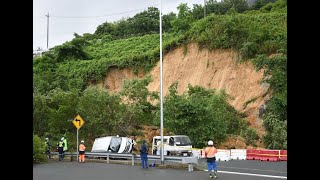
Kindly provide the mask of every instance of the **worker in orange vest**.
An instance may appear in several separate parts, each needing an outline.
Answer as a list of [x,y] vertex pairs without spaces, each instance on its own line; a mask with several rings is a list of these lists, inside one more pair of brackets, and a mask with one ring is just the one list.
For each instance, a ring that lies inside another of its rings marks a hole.
[[[207,160],[207,165],[210,179],[211,178],[217,178],[217,172],[216,159],[215,155],[216,157],[217,150],[213,145],[213,141],[211,140],[209,141],[208,142],[208,146],[206,147],[204,151],[204,155]],[[211,172],[215,173],[214,174],[214,176],[212,176]]]
[[84,140],[81,140],[81,142],[79,146],[79,156],[80,154],[79,162],[82,163],[80,162],[84,163],[85,159],[85,149],[86,147],[84,145]]

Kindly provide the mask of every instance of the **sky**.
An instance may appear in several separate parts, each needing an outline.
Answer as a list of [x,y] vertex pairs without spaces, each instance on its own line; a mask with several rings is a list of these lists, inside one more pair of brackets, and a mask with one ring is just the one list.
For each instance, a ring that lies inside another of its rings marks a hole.
[[[33,0],[33,48],[34,50],[38,48],[47,49],[47,22],[48,18],[45,16],[49,13],[49,48],[59,45],[74,38],[73,34],[76,33],[80,35],[87,33],[93,34],[96,30],[97,26],[107,21],[112,22],[119,20],[122,18],[132,17],[139,12],[145,11],[148,7],[153,6],[160,8],[160,0]],[[178,13],[176,7],[181,3],[188,3],[189,7],[192,7],[192,4],[203,4],[205,0],[162,0],[162,13],[165,14],[172,12]]]

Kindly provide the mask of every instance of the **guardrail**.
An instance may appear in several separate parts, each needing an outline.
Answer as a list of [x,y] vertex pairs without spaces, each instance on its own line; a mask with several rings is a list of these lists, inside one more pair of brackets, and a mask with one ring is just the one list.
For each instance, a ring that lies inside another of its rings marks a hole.
[[[100,158],[105,158],[107,159],[107,163],[110,163],[110,158],[119,158],[124,159],[131,160],[131,165],[134,166],[135,164],[135,160],[141,160],[141,156],[136,154],[113,153],[98,153],[86,152],[85,155],[86,157],[90,157],[95,158],[95,157]],[[194,164],[198,164],[198,158],[196,157],[188,157],[168,156],[164,156],[164,160],[168,162],[172,162],[184,164],[188,164],[188,170],[189,172],[193,171],[193,166]],[[160,156],[158,155],[148,155],[148,160],[161,160]],[[67,156],[73,156],[77,157],[78,153],[65,152],[64,155]],[[52,152],[49,154],[54,155],[58,155],[58,152]]]

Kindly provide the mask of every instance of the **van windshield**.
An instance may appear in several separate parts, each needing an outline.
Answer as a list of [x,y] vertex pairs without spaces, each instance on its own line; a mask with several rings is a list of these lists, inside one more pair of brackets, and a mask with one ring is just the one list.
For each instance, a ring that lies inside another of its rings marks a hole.
[[174,142],[175,142],[177,146],[183,146],[192,145],[190,140],[189,137],[185,136],[181,137],[174,137]]
[[111,149],[111,152],[116,152],[116,154],[119,150],[121,145],[122,138],[120,137],[112,137],[109,148],[110,151]]

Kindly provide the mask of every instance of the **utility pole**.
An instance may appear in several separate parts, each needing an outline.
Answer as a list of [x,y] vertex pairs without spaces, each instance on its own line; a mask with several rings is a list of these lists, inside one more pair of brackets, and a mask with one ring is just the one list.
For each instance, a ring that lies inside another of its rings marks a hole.
[[47,18],[47,51],[48,49],[49,35],[49,11],[47,15],[45,15]]
[[204,19],[206,16],[206,0],[204,0]]
[[162,0],[160,0],[160,16],[159,14],[160,22],[160,116],[161,126],[160,130],[161,138],[161,149],[160,153],[161,159],[161,165],[164,165],[164,150],[163,133],[163,91],[162,93],[163,89],[162,70]]

